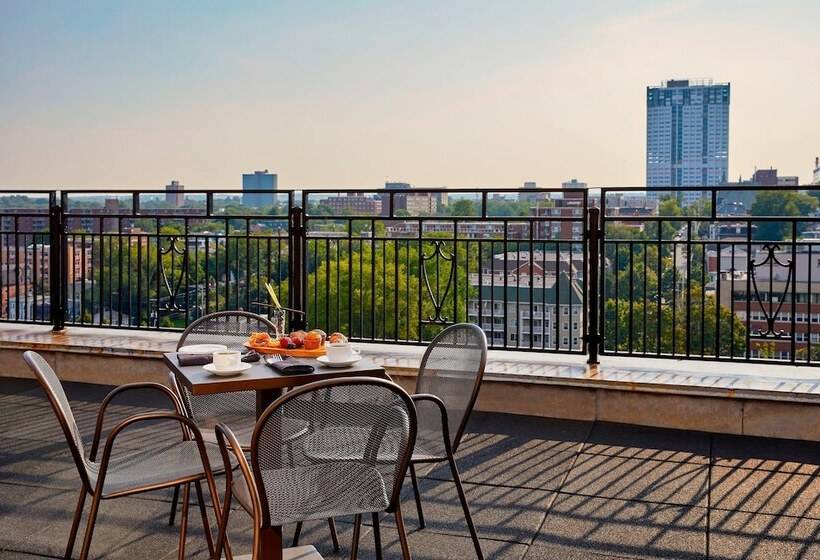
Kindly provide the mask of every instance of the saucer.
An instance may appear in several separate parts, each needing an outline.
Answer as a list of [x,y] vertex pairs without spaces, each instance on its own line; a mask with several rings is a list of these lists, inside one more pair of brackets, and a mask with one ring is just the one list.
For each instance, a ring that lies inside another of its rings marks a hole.
[[231,376],[243,373],[253,367],[253,364],[242,362],[238,366],[234,366],[228,369],[216,368],[213,363],[202,365],[203,369],[212,374],[220,376]]
[[334,362],[329,360],[327,356],[320,356],[315,359],[324,365],[331,367],[347,367],[352,365],[356,363],[363,358],[360,356],[354,356],[346,360]]
[[177,351],[178,354],[209,355],[214,353],[227,350],[227,346],[219,344],[197,344],[180,347]]

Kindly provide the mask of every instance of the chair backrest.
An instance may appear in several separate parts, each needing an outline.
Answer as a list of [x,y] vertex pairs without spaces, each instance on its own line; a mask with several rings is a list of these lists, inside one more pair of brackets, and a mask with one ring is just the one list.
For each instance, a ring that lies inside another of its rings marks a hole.
[[244,344],[253,332],[267,332],[271,333],[276,331],[275,325],[265,317],[244,311],[223,311],[202,316],[191,323],[183,332],[177,344],[177,350],[185,345],[202,344],[225,344],[229,350],[245,350]]
[[[177,344],[177,350],[185,345],[202,344],[224,344],[231,350],[245,351],[244,344],[253,332],[275,332],[275,325],[265,317],[244,311],[222,311],[202,316],[190,324],[183,332]],[[193,395],[183,383],[177,383],[175,388],[181,397],[187,413],[202,429],[211,429],[218,421],[228,421],[232,418],[255,417],[255,393],[247,391],[206,395]]]
[[452,450],[456,451],[478,395],[487,360],[487,345],[486,334],[475,324],[461,323],[450,326],[442,331],[433,339],[423,355],[417,381],[416,392],[436,395],[444,402],[448,413],[448,428]]
[[82,481],[88,490],[93,490],[88,474],[89,464],[86,457],[83,441],[67,397],[60,381],[53,369],[41,355],[33,351],[26,351],[23,355],[23,359],[31,369],[47,396],[64,433]]
[[[409,395],[398,385],[384,379],[362,377],[334,379],[312,383],[290,391],[276,401],[260,416],[251,439],[251,462],[260,498],[264,526],[270,526],[270,506],[288,508],[287,504],[277,504],[267,498],[274,494],[281,499],[283,492],[304,500],[313,511],[339,507],[340,496],[347,495],[352,502],[342,505],[338,515],[369,511],[394,511],[399,499],[403,480],[408,468],[415,442],[417,422],[415,408]],[[267,476],[272,471],[283,473],[324,473],[315,485],[301,479],[294,480],[286,475]],[[283,428],[295,420],[303,421],[305,428],[297,438]],[[289,481],[294,485],[290,491],[282,488]]]

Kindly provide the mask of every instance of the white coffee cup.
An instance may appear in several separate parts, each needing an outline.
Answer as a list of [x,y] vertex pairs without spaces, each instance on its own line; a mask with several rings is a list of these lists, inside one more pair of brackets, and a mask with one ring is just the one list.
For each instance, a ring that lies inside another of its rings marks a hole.
[[238,367],[241,363],[241,353],[238,351],[231,351],[227,350],[223,351],[215,352],[212,354],[213,364],[216,369],[227,370]]
[[337,343],[327,343],[325,346],[327,359],[332,362],[343,362],[352,360],[359,356],[359,351],[354,348],[349,342],[339,342]]

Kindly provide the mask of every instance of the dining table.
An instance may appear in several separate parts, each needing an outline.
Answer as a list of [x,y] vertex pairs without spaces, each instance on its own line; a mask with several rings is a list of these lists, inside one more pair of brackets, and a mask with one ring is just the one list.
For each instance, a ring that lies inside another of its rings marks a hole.
[[[242,373],[232,376],[220,376],[209,373],[200,365],[181,366],[176,351],[163,354],[165,363],[181,382],[195,395],[204,395],[240,391],[254,391],[256,395],[256,413],[258,418],[286,389],[318,381],[337,378],[361,376],[389,379],[384,368],[365,358],[345,367],[328,366],[313,358],[299,358],[300,362],[312,365],[314,369],[312,373],[292,374],[283,374],[266,364],[264,358],[252,363],[252,367]],[[296,549],[283,549],[281,527],[273,527],[263,535],[260,541],[262,558],[273,560],[281,560],[293,557]],[[298,556],[306,560],[312,560],[311,556]]]

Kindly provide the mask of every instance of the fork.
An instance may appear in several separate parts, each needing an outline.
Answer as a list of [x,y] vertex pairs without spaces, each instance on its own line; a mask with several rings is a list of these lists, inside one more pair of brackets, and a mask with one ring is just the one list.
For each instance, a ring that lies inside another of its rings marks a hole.
[[263,356],[263,360],[266,365],[271,366],[273,363],[284,360],[283,356],[278,354],[267,354]]

